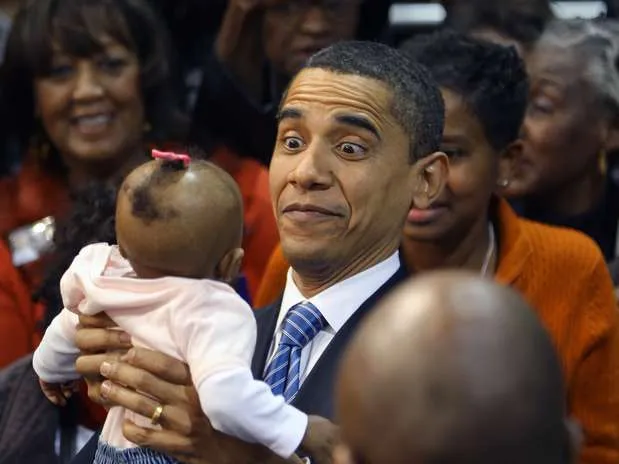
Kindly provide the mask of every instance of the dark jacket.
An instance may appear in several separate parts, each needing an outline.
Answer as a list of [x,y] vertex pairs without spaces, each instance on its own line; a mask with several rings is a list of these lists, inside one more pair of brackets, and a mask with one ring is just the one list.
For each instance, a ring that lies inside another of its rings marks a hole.
[[[32,355],[23,358],[0,372],[0,464],[57,464],[68,463],[71,459],[76,435],[75,406],[72,402],[66,408],[58,409],[43,395],[38,382],[38,378],[32,367]],[[61,455],[65,458],[58,458],[55,451],[56,434],[62,425]]]

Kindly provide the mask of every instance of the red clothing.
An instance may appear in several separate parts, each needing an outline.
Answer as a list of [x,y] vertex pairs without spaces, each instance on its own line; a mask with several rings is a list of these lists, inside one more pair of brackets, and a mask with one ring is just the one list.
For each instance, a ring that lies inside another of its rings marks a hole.
[[29,289],[22,277],[12,264],[12,259],[8,248],[0,240],[0,367],[6,366],[19,358],[32,352],[40,340],[34,308]]

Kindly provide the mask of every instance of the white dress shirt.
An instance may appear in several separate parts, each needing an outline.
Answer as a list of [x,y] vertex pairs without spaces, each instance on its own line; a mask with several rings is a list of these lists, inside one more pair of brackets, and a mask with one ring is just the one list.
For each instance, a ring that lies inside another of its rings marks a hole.
[[330,287],[318,294],[308,299],[302,295],[292,277],[292,270],[289,269],[275,332],[268,360],[270,362],[277,349],[282,333],[282,325],[288,311],[297,304],[307,301],[314,305],[324,317],[328,325],[307,345],[302,349],[300,363],[300,383],[302,384],[332,340],[337,333],[366,300],[371,296],[395,274],[400,266],[399,252],[396,252],[387,259],[368,269]]

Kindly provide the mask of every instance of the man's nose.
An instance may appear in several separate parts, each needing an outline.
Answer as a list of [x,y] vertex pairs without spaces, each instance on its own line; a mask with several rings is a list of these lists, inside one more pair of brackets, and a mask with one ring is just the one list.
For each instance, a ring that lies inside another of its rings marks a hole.
[[301,153],[297,154],[298,163],[295,168],[291,171],[289,178],[289,182],[301,189],[306,190],[318,190],[327,189],[331,186],[333,177],[330,155],[326,149],[318,142],[313,142],[306,150]]

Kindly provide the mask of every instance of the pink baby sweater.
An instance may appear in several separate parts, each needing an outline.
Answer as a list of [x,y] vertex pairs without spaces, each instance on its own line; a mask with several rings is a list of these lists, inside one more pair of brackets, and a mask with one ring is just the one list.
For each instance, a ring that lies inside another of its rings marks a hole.
[[[286,404],[283,398],[274,396],[266,384],[253,379],[250,368],[256,337],[256,326],[252,310],[229,285],[216,281],[170,277],[154,279],[137,279],[128,262],[120,254],[116,246],[97,244],[83,248],[61,280],[61,291],[65,308],[52,322],[33,358],[33,365],[41,380],[52,383],[61,383],[78,378],[74,365],[79,353],[74,343],[78,314],[90,315],[105,312],[122,330],[131,335],[134,346],[144,347],[161,352],[188,363],[204,412],[216,429],[250,442],[262,443],[281,456],[288,457],[297,449],[304,435],[308,420],[305,414]],[[118,448],[135,447],[121,435],[123,419],[129,419],[143,426],[151,427],[150,420],[119,407],[113,407],[108,414],[101,437],[107,443]]]

